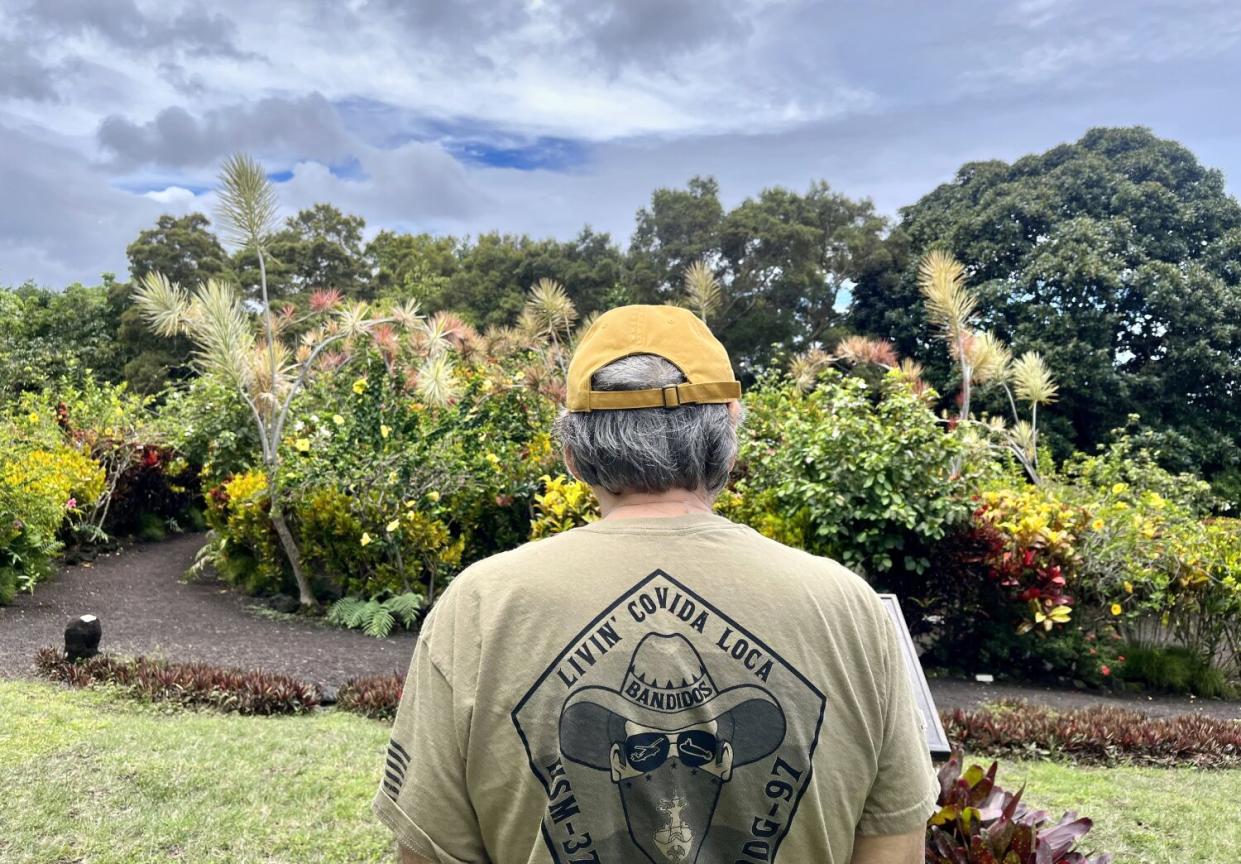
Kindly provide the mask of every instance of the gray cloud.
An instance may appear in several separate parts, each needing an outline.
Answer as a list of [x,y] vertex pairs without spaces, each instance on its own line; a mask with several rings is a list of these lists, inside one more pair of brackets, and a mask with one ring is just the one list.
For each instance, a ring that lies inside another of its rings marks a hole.
[[141,228],[152,222],[162,209],[159,203],[118,190],[83,155],[61,142],[0,124],[0,188],[5,190],[6,206],[0,208],[0,284],[16,284],[30,277],[57,287],[76,281],[93,281],[104,271],[125,273],[125,247]]
[[106,117],[100,125],[97,137],[102,148],[113,155],[115,165],[126,169],[143,165],[183,167],[208,165],[224,155],[239,150],[249,150],[262,154],[295,154],[300,157],[330,162],[345,158],[350,154],[351,142],[341,124],[335,109],[321,94],[313,93],[299,98],[270,97],[253,102],[207,111],[198,119],[181,106],[165,108],[151,121],[139,123],[117,114]]
[[0,39],[0,95],[39,102],[54,101],[58,99],[56,83],[62,71],[46,64],[37,57],[29,44],[21,40]]
[[584,39],[597,57],[613,67],[632,63],[653,64],[659,67],[670,65],[682,54],[729,42],[736,48],[753,27],[744,17],[748,4],[742,0],[615,0],[597,3],[582,3],[575,0],[557,0],[552,6],[576,38]]
[[113,0],[107,3],[96,0],[34,0],[18,17],[34,32],[64,36],[97,34],[117,46],[132,50],[152,50],[169,47],[197,55],[239,57],[245,56],[238,48],[236,42],[238,28],[232,20],[218,13],[211,13],[196,7],[170,15],[157,16],[144,14],[132,0]]

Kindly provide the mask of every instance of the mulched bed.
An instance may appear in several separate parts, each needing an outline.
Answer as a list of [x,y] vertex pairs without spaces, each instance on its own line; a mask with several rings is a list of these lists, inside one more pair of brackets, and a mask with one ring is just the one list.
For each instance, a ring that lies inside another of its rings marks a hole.
[[10,607],[0,607],[0,676],[34,676],[34,656],[41,647],[62,647],[65,624],[84,613],[98,616],[104,629],[100,649],[115,654],[151,656],[282,673],[335,688],[351,677],[395,672],[404,675],[413,652],[415,636],[406,632],[381,640],[312,620],[263,618],[246,608],[257,603],[213,579],[186,584],[180,581],[205,538],[194,533],[153,544],[138,545],[98,559],[90,565],[65,566],[56,579],[37,587],[33,594],[21,594]]

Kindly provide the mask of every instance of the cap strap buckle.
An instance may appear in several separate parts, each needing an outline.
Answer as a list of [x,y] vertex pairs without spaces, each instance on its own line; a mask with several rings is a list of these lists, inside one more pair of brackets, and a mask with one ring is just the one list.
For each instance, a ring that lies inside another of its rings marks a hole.
[[681,404],[679,392],[677,385],[669,385],[661,388],[664,409],[678,408]]

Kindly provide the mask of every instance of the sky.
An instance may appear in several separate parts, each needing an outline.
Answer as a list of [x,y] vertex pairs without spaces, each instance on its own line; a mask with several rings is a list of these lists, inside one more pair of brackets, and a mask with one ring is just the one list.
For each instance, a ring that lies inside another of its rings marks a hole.
[[819,0],[216,0],[212,4],[143,0],[0,0],[0,284],[98,282],[101,272],[126,273],[125,246],[163,213],[213,212],[215,177],[223,157],[244,150],[260,160],[275,183],[286,216],[322,200],[365,218],[369,235],[382,228],[463,235],[492,230],[569,238],[587,224],[627,243],[636,212],[659,186],[681,186],[695,174],[716,176],[727,206],[777,184],[801,190],[819,178],[893,216],[973,159],[1012,159],[1078,138],[1093,125],[1144,125],[1191,148],[1205,164],[1223,170],[1233,195],[1241,188],[1241,7],[1237,0]]

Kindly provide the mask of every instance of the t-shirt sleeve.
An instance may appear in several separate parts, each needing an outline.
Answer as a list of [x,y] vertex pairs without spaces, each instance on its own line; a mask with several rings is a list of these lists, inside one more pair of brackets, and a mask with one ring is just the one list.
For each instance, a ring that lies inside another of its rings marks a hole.
[[915,701],[908,671],[905,667],[895,626],[881,606],[883,634],[883,690],[886,697],[883,709],[883,727],[876,775],[863,809],[856,832],[863,835],[894,835],[912,832],[922,827],[936,808],[939,788],[929,754],[923,720]]
[[394,833],[399,843],[418,855],[441,864],[473,864],[487,860],[476,815],[468,794],[464,759],[453,689],[448,679],[433,660],[425,637],[416,646],[389,742],[381,782],[372,805],[373,812]]

